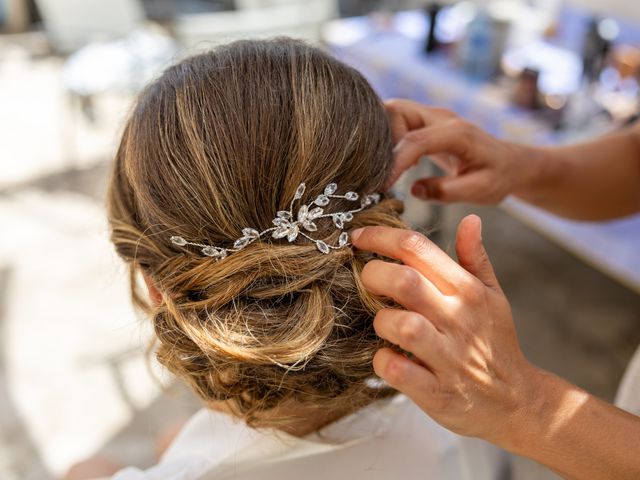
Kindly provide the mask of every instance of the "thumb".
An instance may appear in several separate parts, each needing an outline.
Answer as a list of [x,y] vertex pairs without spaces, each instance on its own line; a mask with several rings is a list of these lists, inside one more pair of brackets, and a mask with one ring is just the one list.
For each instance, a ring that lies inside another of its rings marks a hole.
[[483,245],[481,236],[482,224],[480,217],[476,215],[469,215],[460,222],[457,233],[456,242],[456,251],[459,263],[463,268],[476,277],[484,284],[488,287],[501,292],[502,291],[487,253]]

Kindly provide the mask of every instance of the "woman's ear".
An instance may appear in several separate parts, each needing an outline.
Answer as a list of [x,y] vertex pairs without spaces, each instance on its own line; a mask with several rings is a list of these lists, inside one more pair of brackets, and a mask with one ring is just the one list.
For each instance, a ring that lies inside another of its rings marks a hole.
[[157,288],[154,281],[152,279],[146,272],[142,272],[143,278],[148,290],[149,297],[153,305],[156,306],[161,305],[163,298],[162,294]]

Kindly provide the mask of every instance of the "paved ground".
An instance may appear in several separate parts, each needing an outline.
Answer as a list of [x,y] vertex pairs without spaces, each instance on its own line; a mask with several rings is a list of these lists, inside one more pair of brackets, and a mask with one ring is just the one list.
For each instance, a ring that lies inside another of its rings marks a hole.
[[[108,160],[124,109],[119,98],[105,103],[100,122],[91,126],[70,111],[55,80],[57,64],[54,60],[31,61],[18,49],[3,49],[0,41],[0,229],[0,479],[48,479],[60,474],[73,460],[98,451],[106,451],[122,461],[143,466],[152,463],[154,434],[197,408],[192,397],[179,388],[164,392],[149,374],[143,351],[149,337],[145,322],[134,315],[129,304],[125,272],[109,246],[102,202]],[[458,206],[445,209],[438,225],[440,243],[452,254],[452,231],[463,214],[471,210],[481,214],[485,222],[484,237],[503,287],[511,300],[523,348],[530,359],[610,401],[625,364],[640,341],[640,297],[588,267],[498,209],[474,209]],[[555,478],[529,461],[516,460],[516,479],[525,480]],[[54,131],[69,127],[72,135],[64,138]],[[165,374],[159,373],[163,383],[171,383]]]

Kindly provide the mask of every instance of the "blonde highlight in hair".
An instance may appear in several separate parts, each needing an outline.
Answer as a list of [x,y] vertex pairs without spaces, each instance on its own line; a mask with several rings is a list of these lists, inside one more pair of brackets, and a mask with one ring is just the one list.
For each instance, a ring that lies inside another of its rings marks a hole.
[[[141,94],[126,125],[117,154],[108,193],[108,211],[114,245],[132,270],[132,298],[151,315],[158,342],[157,357],[169,370],[187,381],[205,402],[224,401],[253,427],[284,423],[284,416],[268,415],[291,403],[316,409],[350,412],[395,391],[371,385],[373,355],[384,343],[373,331],[372,320],[383,301],[368,294],[358,277],[370,255],[347,248],[322,255],[313,243],[260,240],[222,260],[177,251],[168,239],[172,234],[206,244],[223,245],[233,241],[243,227],[268,228],[277,211],[286,209],[299,183],[306,182],[308,198],[315,198],[327,184],[336,181],[341,188],[366,194],[382,190],[392,166],[392,147],[388,122],[380,100],[359,73],[304,42],[284,39],[236,42],[187,59],[167,70]],[[347,229],[376,224],[405,227],[399,216],[402,206],[397,200],[384,198],[381,203],[356,214]],[[161,305],[150,306],[135,288],[135,274],[140,269],[149,276],[164,296]],[[319,226],[316,236],[334,245],[340,232],[329,221]],[[337,200],[337,208],[350,206]]]

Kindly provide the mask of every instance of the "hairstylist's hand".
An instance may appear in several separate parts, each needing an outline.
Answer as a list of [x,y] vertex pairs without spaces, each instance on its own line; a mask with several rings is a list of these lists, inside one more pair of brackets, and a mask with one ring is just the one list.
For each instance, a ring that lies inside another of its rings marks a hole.
[[395,99],[385,103],[390,122],[395,149],[395,166],[388,185],[393,184],[405,170],[414,165],[423,155],[428,155],[449,175],[444,177],[434,177],[418,180],[412,187],[412,194],[420,199],[453,202],[460,201],[484,204],[497,204],[508,195],[525,188],[538,177],[540,166],[533,149],[527,147],[498,140],[452,113],[442,109],[428,107],[413,101]]
[[510,425],[530,399],[536,370],[523,356],[516,337],[510,306],[499,285],[481,241],[481,222],[478,216],[469,216],[462,221],[459,227],[456,246],[460,264],[455,262],[424,236],[416,232],[386,227],[369,227],[352,232],[352,241],[356,247],[402,261],[404,265],[376,260],[367,263],[361,275],[366,288],[375,294],[391,298],[407,309],[382,309],[375,317],[374,326],[378,335],[412,354],[412,358],[389,349],[381,349],[374,358],[374,368],[377,374],[395,388],[406,394],[431,417],[447,428],[460,434],[480,437],[506,447]]

